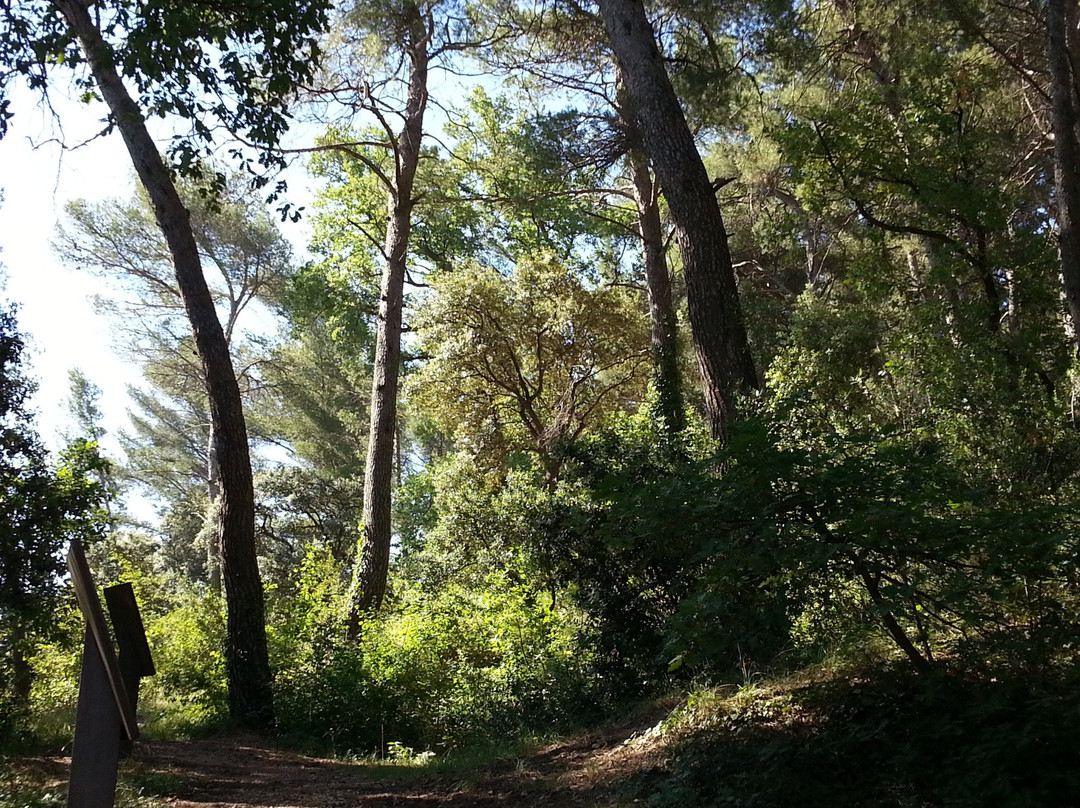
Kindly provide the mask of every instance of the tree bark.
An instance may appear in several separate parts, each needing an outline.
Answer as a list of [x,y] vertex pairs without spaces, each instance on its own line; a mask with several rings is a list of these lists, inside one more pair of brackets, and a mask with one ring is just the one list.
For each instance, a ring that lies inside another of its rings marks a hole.
[[667,435],[679,434],[686,426],[679,365],[677,320],[673,301],[669,268],[666,259],[663,233],[658,200],[647,158],[639,149],[635,148],[627,155],[638,214],[638,223],[643,252],[646,286],[650,314],[651,340],[658,413]]
[[404,125],[394,144],[395,164],[394,186],[388,193],[388,224],[385,245],[385,266],[381,284],[371,401],[369,441],[364,484],[363,530],[353,582],[348,631],[350,638],[357,638],[361,614],[379,610],[386,593],[391,537],[391,495],[395,449],[397,399],[399,385],[403,291],[414,201],[413,186],[420,155],[424,115],[428,98],[428,31],[426,21],[414,4],[406,9],[404,32],[410,69]]
[[222,570],[221,556],[220,515],[218,506],[221,495],[221,474],[216,447],[216,431],[211,423],[208,445],[207,460],[207,486],[208,504],[204,520],[213,520],[218,524],[210,525],[204,523],[203,531],[208,538],[206,551],[207,555],[207,580],[211,591],[220,594]]
[[703,385],[706,410],[712,437],[722,443],[727,441],[729,424],[737,415],[735,393],[759,386],[750,351],[724,225],[714,191],[659,52],[641,0],[600,0],[600,10],[631,101],[635,107],[645,147],[652,161],[675,226],[675,237],[683,260],[691,332]]
[[880,615],[885,628],[896,643],[918,670],[923,673],[929,673],[933,668],[932,660],[921,652],[910,639],[888,606],[880,590],[878,579],[868,571],[860,561],[856,561],[855,567]]
[[1046,8],[1047,52],[1052,84],[1052,111],[1054,140],[1056,208],[1055,213],[1058,229],[1058,244],[1060,265],[1067,307],[1073,324],[1072,332],[1080,351],[1080,147],[1077,130],[1080,101],[1077,96],[1077,81],[1070,56],[1070,40],[1077,40],[1077,0],[1048,0]]
[[634,190],[634,197],[637,210],[639,235],[641,239],[650,318],[654,384],[657,398],[657,413],[666,435],[679,434],[685,428],[685,414],[679,365],[677,320],[672,295],[670,270],[668,266],[658,197],[648,159],[645,153],[636,112],[616,61],[616,108],[628,140],[627,163]]
[[272,679],[267,652],[263,593],[254,544],[254,501],[247,431],[237,382],[225,337],[205,280],[188,213],[156,146],[146,129],[144,117],[117,73],[110,50],[90,16],[84,0],[54,0],[78,40],[97,85],[124,140],[135,169],[152,202],[155,217],[169,247],[179,287],[201,361],[210,404],[216,450],[221,474],[221,532],[222,564],[227,606],[227,634],[225,654],[231,716],[242,725],[256,729],[270,729],[274,722]]

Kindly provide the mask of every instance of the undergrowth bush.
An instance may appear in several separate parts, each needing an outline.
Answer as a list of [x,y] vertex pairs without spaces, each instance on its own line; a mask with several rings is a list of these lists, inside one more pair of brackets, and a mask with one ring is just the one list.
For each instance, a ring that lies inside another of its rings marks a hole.
[[1037,808],[1077,805],[1080,798],[1080,772],[1075,765],[1080,746],[1074,729],[1076,676],[1029,677],[1005,674],[989,678],[962,670],[917,676],[909,668],[877,665],[843,675],[775,682],[728,691],[693,694],[686,708],[666,724],[668,743],[664,765],[639,777],[634,787],[634,801],[653,808],[681,805],[828,808],[904,808],[939,804],[964,808]]
[[544,599],[505,570],[491,571],[481,589],[451,583],[435,594],[412,587],[398,592],[381,615],[363,621],[359,643],[350,643],[343,638],[343,584],[328,588],[326,581],[341,581],[341,576],[327,570],[334,562],[318,551],[309,554],[299,598],[307,604],[277,612],[271,635],[278,673],[276,697],[281,730],[323,744],[338,751],[385,752],[390,743],[411,748],[443,750],[493,738],[509,738],[532,727],[556,725],[584,712],[588,701],[588,653],[578,643],[577,615]]
[[935,448],[904,432],[820,436],[814,446],[794,445],[772,416],[748,418],[738,425],[725,452],[712,456],[662,450],[647,421],[626,418],[571,448],[560,490],[532,506],[530,542],[558,582],[570,583],[577,602],[596,622],[596,657],[622,672],[627,685],[657,685],[669,669],[725,678],[731,670],[790,668],[830,652],[887,640],[917,668],[928,669],[940,655],[978,659],[991,652],[998,662],[1035,670],[1049,665],[1077,640],[1077,587],[1072,562],[1078,550],[1074,517],[1068,498],[1049,492],[1017,498],[972,485]]
[[224,603],[218,595],[186,590],[174,596],[172,606],[167,612],[152,615],[145,628],[157,671],[156,675],[144,680],[140,696],[140,709],[148,721],[147,734],[160,737],[195,734],[226,722],[228,715],[228,695],[224,658],[225,626]]

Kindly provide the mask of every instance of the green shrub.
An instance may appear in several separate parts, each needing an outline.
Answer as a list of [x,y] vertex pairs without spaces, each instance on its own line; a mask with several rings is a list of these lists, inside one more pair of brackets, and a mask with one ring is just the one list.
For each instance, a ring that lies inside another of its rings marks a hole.
[[385,752],[391,742],[410,748],[442,750],[483,739],[512,736],[528,728],[558,722],[581,709],[588,658],[577,642],[576,614],[553,606],[507,570],[492,571],[478,588],[450,582],[436,594],[414,587],[400,591],[384,613],[363,623],[358,644],[345,642],[342,621],[344,584],[325,553],[314,552],[304,567],[299,599],[310,606],[277,611],[271,636],[278,670],[276,700],[281,730],[319,742],[339,751]]
[[144,679],[140,697],[140,710],[148,719],[147,734],[162,736],[193,733],[224,722],[228,715],[228,694],[223,652],[225,637],[224,604],[219,596],[194,591],[175,594],[168,612],[144,615],[147,635],[157,672],[155,676]]
[[740,422],[723,454],[700,459],[658,452],[647,430],[629,420],[575,446],[559,492],[533,506],[529,541],[596,624],[596,659],[607,666],[605,674],[627,687],[659,684],[669,666],[709,677],[752,668],[795,664],[832,650],[888,641],[918,667],[926,669],[941,652],[994,659],[1037,669],[1075,643],[1077,624],[1070,616],[1077,592],[1070,560],[1078,550],[1072,512],[1063,498],[1050,495],[1015,497],[973,486],[933,447],[904,433],[821,435],[810,447],[795,444],[772,415]]
[[962,672],[915,675],[910,669],[877,667],[821,681],[781,682],[692,698],[686,710],[670,722],[670,741],[663,765],[639,782],[635,802],[650,806],[747,806],[779,808],[796,804],[810,808],[903,808],[946,805],[961,808],[1027,808],[1077,805],[1080,798],[1080,776],[1074,763],[1080,747],[1074,728],[1076,682],[1027,676],[971,677]]

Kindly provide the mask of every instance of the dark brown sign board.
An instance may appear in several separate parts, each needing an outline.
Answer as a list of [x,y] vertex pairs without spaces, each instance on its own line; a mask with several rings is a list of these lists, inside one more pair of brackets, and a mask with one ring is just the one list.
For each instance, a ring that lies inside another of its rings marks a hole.
[[[104,596],[119,651],[118,659],[121,676],[127,695],[134,707],[138,702],[141,677],[155,675],[155,668],[133,589],[129,582],[104,588]],[[126,737],[121,744],[121,754],[126,755],[133,750],[133,741]]]
[[67,803],[67,808],[114,808],[122,730],[119,712],[111,696],[108,677],[92,633],[88,630],[85,635],[74,743],[72,750]]
[[110,637],[99,597],[91,575],[81,543],[78,539],[72,539],[67,558],[68,565],[79,606],[87,622],[87,630],[104,666],[107,682],[120,717],[121,725],[127,738],[131,740],[137,739],[139,734],[133,702],[129,697],[125,688],[115,650]]
[[109,634],[101,604],[81,543],[73,538],[67,557],[72,582],[86,625],[67,804],[68,808],[114,808],[119,758],[122,744],[128,749],[138,734],[135,709],[140,677],[154,674],[154,666],[133,591],[129,583],[107,588],[105,594],[120,650],[119,660]]
[[[122,675],[126,674],[125,667],[129,667],[139,678],[155,675],[156,671],[133,589],[130,583],[123,583],[105,588],[104,593],[106,603],[119,649],[119,661]],[[137,699],[129,687],[128,694],[136,705]],[[126,660],[130,660],[126,666]]]

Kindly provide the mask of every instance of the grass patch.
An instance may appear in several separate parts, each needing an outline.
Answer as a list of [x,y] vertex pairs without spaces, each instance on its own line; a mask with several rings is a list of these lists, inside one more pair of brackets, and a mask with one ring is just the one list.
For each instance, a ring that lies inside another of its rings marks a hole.
[[47,758],[37,758],[18,756],[0,756],[0,808],[43,808],[54,806],[64,806],[67,792],[66,767],[58,766]]
[[902,668],[880,667],[858,674],[825,678],[807,675],[755,686],[696,693],[664,725],[669,754],[667,764],[635,779],[633,797],[654,808],[683,805],[770,808],[797,805],[806,808],[909,808],[945,805],[960,808],[1042,808],[1080,805],[1080,736],[1077,731],[1076,683],[1032,680],[1029,676],[987,678],[946,671],[922,677]]
[[481,776],[487,768],[501,763],[512,762],[528,756],[544,746],[558,739],[554,734],[524,734],[511,740],[494,739],[488,743],[467,745],[440,753],[413,749],[397,742],[388,742],[386,754],[355,754],[349,751],[334,751],[317,744],[313,746],[307,738],[286,736],[280,740],[282,746],[300,754],[319,756],[324,755],[330,759],[363,766],[375,779],[406,782],[431,775],[456,775],[467,781],[472,775]]
[[[66,802],[67,785],[45,785],[9,771],[1,771],[0,776],[0,808],[63,808]],[[0,767],[6,765],[0,762]]]
[[136,761],[121,761],[117,791],[117,806],[126,805],[136,808],[155,803],[154,798],[166,797],[177,798],[185,798],[191,796],[194,790],[192,782],[187,778],[179,775],[154,771],[146,768]]
[[[66,764],[54,759],[19,756],[0,758],[0,808],[63,808],[67,803],[68,773]],[[143,767],[137,761],[121,760],[119,769],[115,803],[115,808],[148,808],[159,803],[156,797],[185,797],[191,793],[191,785],[184,777],[151,771]]]

